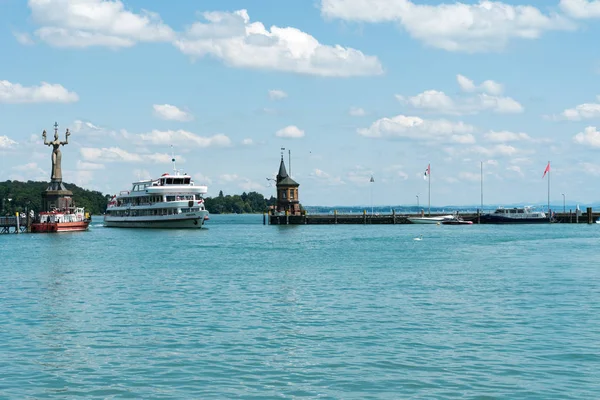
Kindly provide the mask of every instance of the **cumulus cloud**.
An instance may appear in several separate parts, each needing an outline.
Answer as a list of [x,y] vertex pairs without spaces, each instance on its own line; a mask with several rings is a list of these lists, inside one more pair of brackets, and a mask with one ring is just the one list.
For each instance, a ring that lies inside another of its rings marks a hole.
[[203,148],[217,146],[221,146],[222,147],[231,145],[231,141],[229,137],[223,134],[217,134],[210,137],[199,136],[191,132],[183,130],[169,130],[163,131],[157,130],[153,130],[148,133],[138,134],[133,136],[134,140],[149,143],[155,145],[168,145],[195,146]]
[[365,110],[363,108],[355,107],[351,107],[349,111],[349,115],[358,117],[365,116],[366,114]]
[[76,102],[80,99],[75,92],[71,92],[59,84],[51,84],[43,81],[41,85],[28,87],[17,83],[12,83],[6,80],[0,80],[0,103],[8,103],[19,104],[26,103],[69,103]]
[[0,149],[7,149],[11,148],[18,143],[7,136],[0,136]]
[[584,131],[577,134],[573,137],[574,142],[578,144],[584,145],[588,145],[594,147],[600,147],[600,133],[595,126],[589,126],[584,129]]
[[320,169],[316,168],[308,175],[311,177],[327,185],[342,185],[346,183],[338,176],[333,176],[326,172]]
[[9,177],[11,180],[24,181],[32,180],[35,181],[44,181],[48,179],[49,174],[45,170],[38,166],[36,162],[32,162],[26,164],[13,166],[10,171],[14,171],[17,173],[11,173]]
[[281,90],[273,89],[275,90],[269,90],[268,94],[270,99],[273,100],[280,100],[285,98],[288,97],[287,93]]
[[449,115],[459,115],[476,114],[483,111],[490,111],[502,114],[523,112],[523,108],[521,104],[515,100],[509,97],[497,96],[503,89],[501,84],[489,80],[479,85],[475,85],[473,81],[459,74],[457,78],[458,83],[462,90],[466,92],[483,92],[473,95],[461,96],[453,98],[441,91],[433,90],[427,90],[421,93],[411,97],[407,97],[400,95],[395,96],[401,102],[414,108],[431,112]]
[[[409,0],[321,0],[321,13],[324,17],[341,19],[348,21],[360,21],[373,23],[384,22],[396,22],[414,38],[429,46],[450,51],[475,52],[496,51],[505,48],[511,39],[537,39],[545,32],[555,30],[570,30],[576,28],[575,24],[555,13],[546,15],[533,6],[518,5],[514,6],[506,3],[483,0],[475,4],[466,4],[458,2],[451,4],[425,5],[417,4]],[[581,3],[581,0],[562,0],[571,3]]]
[[600,18],[600,0],[561,0],[559,4],[560,8],[569,16],[573,18],[581,19]]
[[362,136],[374,138],[400,139],[402,138],[422,141],[441,140],[441,141],[468,142],[471,140],[471,134],[474,130],[474,127],[463,122],[454,122],[446,120],[427,120],[414,116],[399,115],[391,118],[382,118],[377,120],[368,128],[362,128],[358,129],[358,133]]
[[206,12],[201,15],[207,22],[196,22],[173,43],[181,52],[194,58],[212,56],[233,67],[277,70],[312,75],[340,77],[378,75],[384,72],[378,57],[365,55],[361,51],[351,48],[346,48],[339,45],[331,46],[322,44],[311,35],[293,27],[281,28],[273,25],[269,30],[260,22],[250,22],[250,18],[246,10],[240,10],[233,12]]
[[461,89],[466,92],[485,92],[492,95],[498,95],[502,93],[503,89],[503,85],[492,80],[487,80],[478,85],[475,84],[474,81],[462,75],[458,74],[457,77],[457,81]]
[[525,133],[518,133],[507,131],[490,131],[483,136],[489,141],[494,142],[507,142],[512,141],[531,140],[531,137]]
[[79,160],[78,159],[76,169],[78,170],[91,171],[97,170],[101,170],[105,169],[105,165],[96,163],[86,162]]
[[277,137],[286,138],[301,138],[305,136],[305,132],[294,125],[290,125],[277,131],[275,134]]
[[[166,164],[170,163],[172,159],[171,155],[158,153],[150,154],[144,154],[132,153],[118,147],[102,148],[93,148],[85,147],[80,149],[80,154],[84,160],[95,163],[110,162],[127,162],[136,163],[149,162]],[[183,161],[182,157],[178,158]]]
[[249,146],[254,144],[254,143],[253,139],[249,138],[246,138],[242,140],[242,144],[246,146]]
[[173,105],[167,104],[158,105],[154,104],[153,107],[155,116],[161,119],[165,120],[182,121],[180,122],[191,121],[194,117],[189,113],[184,111]]
[[553,118],[558,120],[563,119],[573,121],[578,121],[586,119],[600,118],[600,94],[597,98],[598,103],[584,103],[576,106],[576,107],[564,110],[560,115]]
[[55,47],[70,47],[81,48],[93,46],[101,46],[115,48],[132,46],[139,42],[166,42],[174,40],[175,34],[171,28],[162,22],[157,14],[145,11],[139,14],[125,10],[124,4],[118,0],[29,0],[28,4],[31,10],[33,19],[41,27],[35,31],[35,35],[43,41]]
[[13,34],[18,43],[19,43],[26,46],[34,45],[35,43],[31,37],[28,33],[18,32],[13,32]]

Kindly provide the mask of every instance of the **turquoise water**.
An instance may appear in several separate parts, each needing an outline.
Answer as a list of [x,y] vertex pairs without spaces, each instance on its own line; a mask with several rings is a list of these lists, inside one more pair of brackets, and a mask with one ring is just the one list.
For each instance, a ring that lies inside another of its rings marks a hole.
[[[86,398],[203,399],[211,398],[450,399],[600,399],[600,225],[458,226],[414,225],[361,226],[262,226],[262,216],[251,215],[212,216],[206,231],[112,229],[101,227],[101,219],[95,219],[88,233],[0,235],[0,399]],[[422,233],[423,241],[412,239]]]

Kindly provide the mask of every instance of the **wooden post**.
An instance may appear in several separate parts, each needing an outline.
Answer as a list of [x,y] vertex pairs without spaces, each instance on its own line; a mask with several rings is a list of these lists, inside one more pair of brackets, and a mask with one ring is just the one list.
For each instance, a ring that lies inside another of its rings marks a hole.
[[286,225],[289,225],[289,213],[287,209],[285,212],[286,221]]
[[338,219],[337,210],[334,210],[334,224],[337,224],[338,223]]
[[587,214],[588,224],[592,224],[593,222],[592,207],[587,207]]
[[363,224],[366,224],[366,217],[367,219],[366,214],[366,210],[363,210]]
[[14,233],[19,234],[20,232],[20,223],[19,212],[16,212],[16,232]]
[[569,223],[572,223],[572,211],[570,208],[569,213]]
[[393,222],[391,223],[396,224],[396,215],[395,210],[396,209],[392,210],[392,216],[393,220],[392,220]]
[[263,225],[266,225],[266,214],[267,213],[263,212]]

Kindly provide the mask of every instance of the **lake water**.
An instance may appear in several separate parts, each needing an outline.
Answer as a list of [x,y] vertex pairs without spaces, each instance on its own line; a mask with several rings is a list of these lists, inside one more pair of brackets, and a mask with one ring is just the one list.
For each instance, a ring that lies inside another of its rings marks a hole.
[[316,226],[262,226],[262,215],[213,216],[203,231],[104,229],[101,218],[95,218],[87,233],[0,235],[0,399],[90,398],[199,399],[215,398],[438,399],[600,399],[600,225],[566,224],[515,226],[358,225]]

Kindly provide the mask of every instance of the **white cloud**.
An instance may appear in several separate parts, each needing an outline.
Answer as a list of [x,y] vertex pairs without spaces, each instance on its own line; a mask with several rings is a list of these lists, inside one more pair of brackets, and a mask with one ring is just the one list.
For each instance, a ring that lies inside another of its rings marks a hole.
[[371,127],[358,129],[359,134],[366,137],[395,139],[404,138],[423,141],[440,140],[452,141],[462,135],[469,134],[474,131],[474,127],[463,122],[454,122],[446,120],[425,120],[415,116],[399,115],[391,118],[382,118],[372,123]]
[[236,174],[223,174],[219,176],[220,180],[224,182],[233,182],[238,180],[241,178]]
[[321,182],[327,185],[342,185],[346,183],[341,179],[342,178],[336,176],[336,177],[332,176],[321,169],[315,168],[310,174],[309,176],[316,179]]
[[586,162],[583,162],[579,164],[580,166],[579,170],[584,172],[590,175],[596,176],[600,176],[600,165]]
[[7,149],[11,148],[18,143],[6,136],[0,136],[0,149]]
[[[488,158],[507,157],[512,157],[521,153],[525,153],[525,151],[518,149],[513,146],[502,144],[499,144],[488,147],[477,145],[465,148],[458,149],[450,147],[444,149],[445,152],[453,156],[459,156],[469,154],[476,154],[476,155]],[[497,165],[496,160],[485,164]]]
[[194,118],[190,113],[183,111],[177,107],[169,104],[157,105],[153,105],[154,113],[158,118],[165,120],[171,120],[184,122],[186,121],[190,121]]
[[273,25],[269,30],[260,22],[250,22],[250,18],[246,10],[240,10],[233,12],[206,12],[201,14],[207,22],[195,22],[186,32],[173,43],[182,53],[195,57],[212,56],[233,67],[278,70],[303,74],[338,77],[378,75],[384,73],[378,57],[366,55],[356,49],[324,45],[312,36],[295,28],[289,27],[281,28]]
[[[374,175],[372,170],[360,165],[357,165],[351,170],[346,173],[346,180],[351,182],[358,186],[367,186],[371,184],[370,180]],[[374,177],[374,179],[377,183],[379,177]]]
[[82,131],[86,129],[94,131],[102,130],[103,129],[99,127],[88,121],[75,120],[72,126],[71,131],[75,133]]
[[238,186],[243,190],[246,191],[256,191],[261,190],[265,188],[265,185],[263,184],[258,183],[248,178],[242,178],[242,179]]
[[275,90],[269,90],[268,94],[270,99],[273,100],[280,100],[285,98],[288,97],[287,93],[281,90],[273,89]]
[[561,0],[559,4],[560,8],[569,16],[573,18],[581,19],[592,18],[600,18],[600,0]]
[[192,177],[195,183],[201,185],[208,185],[212,184],[213,181],[207,176],[199,172],[196,172]]
[[524,177],[524,175],[520,167],[515,165],[513,165],[506,168],[507,170],[512,171],[516,173],[522,177]]
[[32,162],[22,165],[18,165],[11,168],[12,171],[16,171],[18,173],[9,175],[9,179],[13,180],[22,181],[26,181],[30,180],[37,181],[45,181],[49,179],[49,174],[43,169],[38,166],[36,162]]
[[503,91],[503,85],[492,80],[487,80],[483,82],[479,85],[475,85],[474,81],[462,75],[458,74],[457,77],[457,81],[461,89],[466,92],[485,92],[492,95],[500,95]]
[[366,115],[366,111],[362,108],[356,107],[351,107],[349,111],[349,115],[359,117],[361,117]]
[[490,80],[486,81],[478,86],[473,83],[473,81],[461,75],[457,75],[457,81],[462,90],[466,92],[485,92],[476,94],[472,96],[460,96],[454,99],[441,91],[433,90],[427,90],[415,96],[409,97],[399,95],[395,95],[398,100],[415,108],[441,114],[454,115],[476,114],[482,111],[491,111],[497,113],[519,113],[524,111],[522,105],[512,98],[508,97],[496,96],[503,91],[502,85]]
[[157,14],[146,11],[138,14],[125,10],[124,4],[118,0],[29,0],[28,4],[32,13],[33,20],[41,26],[35,33],[41,40],[55,47],[77,47],[102,46],[115,48],[122,47],[130,47],[139,42],[159,42],[172,41],[175,37],[173,30],[162,22]]
[[254,143],[254,142],[251,138],[247,138],[242,140],[242,144],[246,146],[253,145]]
[[305,132],[294,125],[290,125],[277,131],[275,134],[277,137],[286,138],[301,138],[305,136]]
[[598,103],[586,103],[578,105],[573,108],[564,110],[559,117],[554,117],[554,119],[564,119],[574,121],[578,121],[586,119],[600,118],[600,96],[597,95]]
[[152,132],[134,135],[135,139],[155,145],[179,145],[188,147],[192,145],[203,148],[215,146],[227,146],[231,145],[231,140],[225,135],[221,134],[217,134],[210,137],[205,137],[199,136],[191,132],[183,130],[168,130],[166,131],[152,130]]
[[103,164],[94,163],[86,162],[79,160],[78,159],[76,169],[79,170],[92,171],[97,170],[101,170],[105,169],[105,165]]
[[526,133],[518,133],[507,131],[490,131],[484,135],[488,141],[497,142],[504,142],[526,140],[532,140]]
[[451,137],[451,141],[455,143],[464,144],[473,144],[476,142],[475,137],[471,134],[466,134],[462,135],[452,135]]
[[[158,153],[152,154],[143,154],[131,153],[123,149],[117,147],[105,148],[84,148],[86,147],[80,149],[80,153],[83,159],[93,163],[112,162],[129,162],[136,163],[149,162],[166,164],[170,163],[172,158],[171,155]],[[179,160],[183,161],[182,157],[179,157]]]
[[482,0],[476,4],[466,4],[458,2],[451,4],[425,5],[416,4],[408,0],[321,0],[321,12],[323,16],[351,21],[361,21],[373,23],[382,22],[397,22],[414,38],[429,46],[451,51],[477,52],[502,50],[512,38],[537,39],[546,31],[575,29],[575,25],[567,19],[557,14],[545,15],[536,7],[520,5],[514,6],[500,2]]
[[589,145],[593,147],[600,147],[600,133],[595,126],[589,126],[584,129],[584,131],[577,134],[573,137],[574,142],[583,145]]
[[27,33],[17,32],[13,32],[13,34],[17,41],[18,42],[23,45],[30,46],[28,45],[33,45],[35,44],[33,40],[29,34]]
[[60,84],[53,84],[42,82],[40,86],[33,86],[29,87],[23,86],[17,83],[12,83],[6,80],[0,80],[0,103],[69,103],[76,102],[80,99],[75,92],[70,92]]

